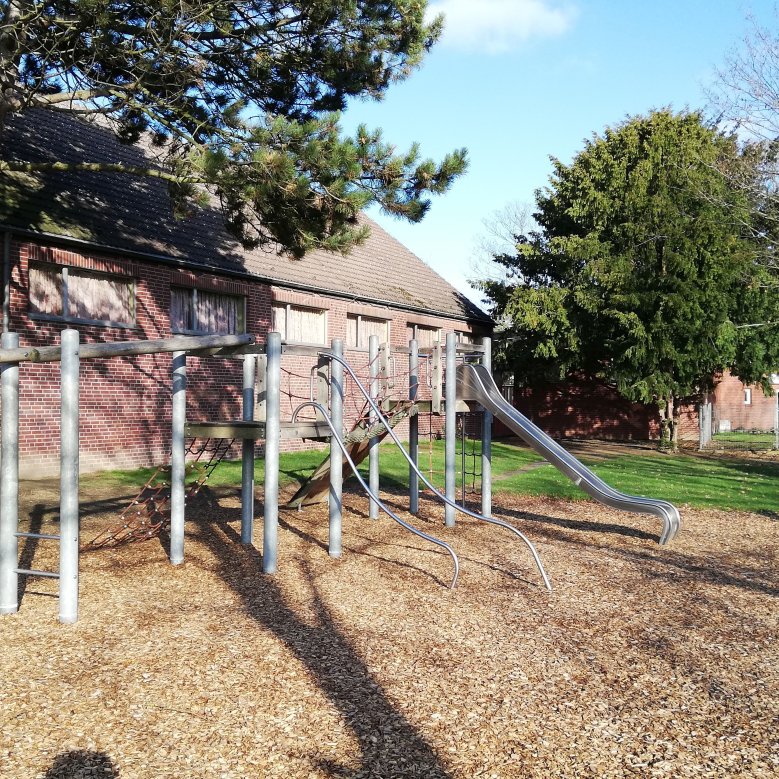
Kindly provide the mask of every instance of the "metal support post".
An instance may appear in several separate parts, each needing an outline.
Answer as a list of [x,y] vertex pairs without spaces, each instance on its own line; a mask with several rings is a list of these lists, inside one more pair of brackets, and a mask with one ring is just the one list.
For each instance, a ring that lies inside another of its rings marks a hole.
[[431,385],[431,410],[433,414],[441,414],[442,398],[442,369],[441,348],[440,343],[436,343],[433,349],[431,359]]
[[[244,439],[242,443],[241,540],[243,544],[252,544],[253,540],[254,510],[254,463],[255,439]],[[243,421],[254,421],[254,409],[256,366],[256,356],[248,354],[243,357],[243,394],[242,415]]]
[[[418,464],[418,438],[419,424],[418,415],[412,414],[409,419],[409,453],[414,465],[409,465],[409,513],[416,515],[419,510],[419,479],[416,468]],[[417,398],[419,379],[419,367],[418,344],[415,338],[409,341],[409,398],[413,403]]]
[[[456,445],[457,441],[456,420],[456,338],[454,332],[449,332],[446,336],[445,408],[445,495],[453,504],[456,500]],[[445,507],[445,523],[447,527],[454,527],[455,521],[456,507],[447,503]]]
[[258,354],[257,359],[256,396],[255,415],[256,421],[264,422],[266,419],[266,387],[267,365],[267,354]]
[[79,332],[74,329],[64,329],[61,334],[61,416],[60,483],[60,559],[59,582],[59,620],[63,623],[76,623],[78,616],[79,575],[79,356]]
[[263,566],[263,573],[274,574],[277,569],[278,537],[278,508],[280,425],[281,335],[277,332],[270,332],[267,337],[266,351],[267,357],[266,390],[266,424],[264,478]]
[[171,481],[170,562],[175,565],[183,563],[184,559],[185,488],[186,468],[185,456],[186,394],[187,381],[186,370],[186,351],[173,352],[172,363],[172,430],[171,453]]
[[[491,517],[492,507],[491,463],[492,457],[492,430],[493,418],[491,413],[483,408],[482,421],[481,489],[481,515]],[[488,337],[482,337],[481,342],[484,349],[481,360],[482,364],[488,372],[492,373],[492,339]]]
[[[774,430],[775,434],[774,449],[779,449],[779,393],[778,391],[775,397],[774,418]],[[711,428],[711,424],[709,424],[709,431]],[[711,417],[711,413],[709,419],[709,421]]]
[[[316,380],[315,395],[314,399],[325,408],[328,406],[329,396],[329,359],[324,356],[320,356],[317,363],[316,369]],[[324,422],[325,417],[318,408],[316,411],[316,419],[321,422]]]
[[[18,564],[18,469],[19,395],[19,363],[7,363],[0,366],[0,382],[2,386],[2,444],[0,464],[0,614],[10,614],[18,611],[18,575],[16,571]],[[4,332],[1,339],[2,349],[17,348],[19,344],[19,338],[17,333]]]
[[[379,349],[379,343],[378,336],[372,334],[369,338],[369,364],[370,386],[369,390],[372,398],[377,401],[379,394],[379,367],[378,363]],[[369,485],[372,493],[378,495],[379,490],[379,437],[372,437],[369,442]],[[378,519],[379,513],[379,504],[370,497],[369,502],[369,519]],[[370,412],[369,425],[373,426],[377,420],[374,412]]]
[[[340,557],[342,552],[342,497],[343,479],[342,475],[343,457],[336,438],[332,435],[330,445],[330,480],[329,503],[329,530],[328,551],[331,557]],[[339,435],[343,435],[343,367],[338,360],[331,360],[330,414],[333,426]],[[335,356],[343,357],[343,342],[339,339],[332,339],[331,350]]]

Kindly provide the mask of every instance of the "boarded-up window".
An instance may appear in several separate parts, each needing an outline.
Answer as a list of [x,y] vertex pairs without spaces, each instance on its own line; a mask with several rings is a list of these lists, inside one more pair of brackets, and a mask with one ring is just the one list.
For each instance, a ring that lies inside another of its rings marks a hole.
[[456,341],[457,343],[466,344],[471,344],[475,343],[474,337],[471,333],[460,331],[455,331]]
[[312,309],[280,303],[272,306],[272,329],[281,334],[282,341],[289,343],[295,343],[319,345],[325,344],[327,339],[327,327],[326,312],[318,309]]
[[432,327],[413,324],[411,327],[412,338],[417,339],[417,344],[419,349],[431,348],[441,341],[441,329]]
[[245,299],[241,296],[194,289],[185,289],[172,287],[170,314],[172,332],[207,334],[239,334],[245,332]]
[[30,311],[35,314],[71,320],[112,324],[134,324],[135,318],[134,284],[132,280],[115,277],[71,267],[33,264],[29,270],[29,289]]
[[349,314],[347,317],[347,333],[346,344],[348,348],[352,348],[367,349],[369,344],[369,338],[373,335],[377,336],[380,344],[389,342],[389,321],[383,319],[367,317],[355,314]]

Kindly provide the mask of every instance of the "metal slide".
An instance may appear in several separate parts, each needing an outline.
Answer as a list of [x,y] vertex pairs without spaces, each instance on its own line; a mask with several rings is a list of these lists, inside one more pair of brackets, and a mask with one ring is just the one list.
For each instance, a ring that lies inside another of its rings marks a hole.
[[[528,548],[532,556],[546,588],[551,592],[552,586],[535,547],[526,535],[509,523],[499,519],[482,515],[456,503],[436,488],[419,468],[401,442],[396,433],[378,406],[347,361],[341,356],[329,351],[321,351],[319,355],[339,362],[351,377],[360,392],[375,415],[377,422],[383,424],[388,434],[409,464],[414,470],[419,478],[432,493],[439,499],[456,510],[466,515],[483,522],[504,528],[522,541]],[[361,485],[365,486],[364,481],[359,477]],[[312,405],[312,402],[303,405]],[[341,447],[346,456],[345,449]]]
[[612,488],[504,399],[489,372],[482,365],[464,364],[457,367],[457,399],[477,402],[499,419],[514,433],[524,440],[529,446],[567,476],[578,486],[596,500],[610,507],[636,513],[651,514],[663,522],[663,531],[660,537],[660,545],[672,540],[680,528],[679,512],[674,505],[666,501],[628,495]]

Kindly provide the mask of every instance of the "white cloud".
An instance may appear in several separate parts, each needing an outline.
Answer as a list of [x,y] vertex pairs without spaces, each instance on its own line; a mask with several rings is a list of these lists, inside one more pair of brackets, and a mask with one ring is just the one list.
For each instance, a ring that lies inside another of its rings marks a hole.
[[497,53],[510,50],[533,38],[561,35],[569,29],[577,12],[571,3],[555,0],[435,0],[428,5],[430,17],[443,12],[446,18],[442,43],[459,48]]

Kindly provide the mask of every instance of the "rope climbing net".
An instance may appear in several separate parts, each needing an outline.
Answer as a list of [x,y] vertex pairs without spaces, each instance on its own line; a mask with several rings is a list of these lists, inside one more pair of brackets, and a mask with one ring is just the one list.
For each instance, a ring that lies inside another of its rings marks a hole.
[[[157,469],[122,513],[117,521],[81,547],[82,551],[118,546],[157,537],[170,520],[167,508],[170,501],[170,465],[164,465]],[[190,439],[186,450],[185,483],[186,500],[194,497],[206,483],[217,466],[231,449],[235,439],[210,439]]]

